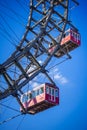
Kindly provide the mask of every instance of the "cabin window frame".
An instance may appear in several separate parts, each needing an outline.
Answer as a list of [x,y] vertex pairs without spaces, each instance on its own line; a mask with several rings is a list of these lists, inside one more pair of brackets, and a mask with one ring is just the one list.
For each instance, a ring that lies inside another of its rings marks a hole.
[[49,86],[46,86],[46,94],[49,94]]
[[38,89],[36,90],[35,91],[35,97],[39,95],[39,89]]
[[52,88],[52,95],[53,97],[55,93],[55,89],[53,88]]
[[34,90],[34,97],[38,96],[37,95],[37,90]]
[[[28,101],[28,94],[24,94],[22,97],[22,102],[24,103]],[[24,99],[23,100],[23,98],[24,98]]]
[[80,38],[80,34],[77,34],[77,39],[79,42]]
[[73,36],[76,41],[77,39],[77,33],[75,32],[73,32]]
[[52,95],[51,94],[51,87],[47,86],[46,87],[46,94]]
[[74,37],[74,32],[72,30],[72,37]]
[[73,36],[73,32],[74,31],[70,30],[70,35]]
[[55,89],[55,97],[59,97],[58,89]]
[[77,41],[77,33],[75,33],[75,38]]
[[52,88],[50,86],[49,88],[49,95],[53,95],[51,93]]
[[28,100],[31,100],[32,98],[32,93],[28,93]]
[[32,98],[35,98],[35,91],[33,89],[32,94]]
[[39,94],[45,93],[44,92],[44,87],[41,87],[39,90]]

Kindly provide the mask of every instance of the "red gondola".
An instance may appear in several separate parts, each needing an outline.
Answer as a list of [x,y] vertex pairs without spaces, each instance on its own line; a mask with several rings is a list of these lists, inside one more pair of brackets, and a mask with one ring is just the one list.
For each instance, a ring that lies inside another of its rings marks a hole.
[[[73,29],[68,29],[64,34],[64,38],[63,36],[60,46],[61,44],[61,48],[56,52],[54,56],[59,57],[60,57],[66,54],[71,51],[80,46],[81,42],[80,33],[77,31]],[[49,49],[48,51],[51,53],[53,52],[56,46],[57,45],[52,45]]]
[[[28,113],[33,114],[35,114],[42,111],[54,106],[58,105],[59,103],[59,88],[51,84],[47,83],[41,85],[40,86],[33,89],[33,90],[26,93],[21,96],[21,102],[23,106],[25,109],[26,111],[27,109]],[[22,113],[23,111],[22,107],[21,109],[20,109]]]

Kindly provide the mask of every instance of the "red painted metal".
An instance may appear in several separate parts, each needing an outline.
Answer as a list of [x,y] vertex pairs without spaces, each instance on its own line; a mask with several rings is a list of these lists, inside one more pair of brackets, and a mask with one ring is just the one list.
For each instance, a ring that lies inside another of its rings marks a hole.
[[[63,37],[61,42],[60,45],[61,46],[59,50],[56,52],[54,56],[59,57],[63,56],[64,55],[71,51],[80,46],[81,42],[80,32],[79,34],[79,32],[73,29],[69,29],[64,33],[64,37]],[[51,53],[55,50],[56,46],[57,45],[51,45],[53,46],[49,47],[48,52]]]
[[[31,91],[30,91],[26,93],[21,96],[21,102],[23,106],[28,112],[28,113],[32,114],[36,114],[37,113],[45,110],[51,107],[55,106],[59,104],[59,88],[51,84],[47,83],[46,83],[44,84],[43,84],[36,88]],[[43,92],[38,94],[30,99],[26,98],[28,99],[25,101],[23,101],[23,96],[26,95],[24,96],[29,96],[29,94],[33,94],[33,92],[37,92],[37,91],[39,92],[41,88],[43,88]],[[20,108],[21,112],[23,112],[22,108]],[[49,89],[48,94],[47,92],[47,88]],[[53,96],[52,94],[53,91]]]

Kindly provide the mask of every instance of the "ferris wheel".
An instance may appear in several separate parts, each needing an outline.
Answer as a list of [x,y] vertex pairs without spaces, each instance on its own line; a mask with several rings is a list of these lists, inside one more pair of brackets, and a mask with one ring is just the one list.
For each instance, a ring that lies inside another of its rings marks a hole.
[[[32,87],[32,81],[35,82],[35,79],[39,79],[39,84],[43,84],[41,83],[47,84],[47,83],[44,82],[48,82],[48,85],[50,84],[54,86],[56,86],[55,82],[50,75],[48,71],[50,65],[50,69],[54,64],[52,64],[52,59],[55,58],[58,62],[65,54],[68,60],[72,57],[69,54],[69,52],[76,48],[80,45],[80,35],[77,28],[76,29],[68,19],[69,11],[69,4],[70,0],[31,0],[27,3],[29,3],[29,11],[28,20],[25,29],[25,31],[19,43],[17,43],[16,48],[15,50],[7,60],[1,64],[0,65],[0,83],[4,84],[0,87],[0,99],[1,101],[11,96],[15,98],[20,106],[21,106],[21,110],[20,112],[27,114],[30,112],[25,108],[20,99],[22,94],[23,96],[27,91],[29,94],[29,85],[31,84]],[[72,0],[72,2],[76,5],[78,5],[78,2],[76,0]],[[39,111],[41,111],[45,109],[45,108],[49,108],[48,103],[46,107],[43,109],[39,108]],[[67,26],[71,26],[71,28],[67,29]],[[55,87],[55,92],[57,91]]]

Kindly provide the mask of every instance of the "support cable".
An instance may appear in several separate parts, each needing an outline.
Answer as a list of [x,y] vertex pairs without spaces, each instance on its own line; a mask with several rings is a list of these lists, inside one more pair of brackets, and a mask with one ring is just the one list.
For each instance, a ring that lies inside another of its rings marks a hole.
[[[5,26],[2,23],[0,23],[1,26],[0,26],[0,28],[2,32],[1,35],[5,36],[4,35],[7,35],[8,40],[10,40],[10,43],[13,44],[16,47],[17,46],[16,43],[14,43],[14,40],[15,40],[15,42],[17,42],[16,39],[13,40],[13,39],[10,33],[8,33],[8,31],[5,29]],[[3,34],[3,32],[5,33]],[[5,37],[6,37],[6,36]],[[10,39],[11,39],[11,40]]]
[[[0,36],[2,36],[4,38],[12,45],[16,48],[17,44],[16,46],[16,43],[12,42],[11,39],[6,36],[8,34],[3,34],[3,32],[0,32]],[[5,33],[6,33],[6,32],[5,31]]]
[[[8,3],[5,4],[7,5],[5,5],[1,3],[0,2],[0,6],[1,6],[6,9],[7,9],[18,17],[22,18],[22,19],[27,20],[26,18],[17,12],[12,9],[12,8],[8,6]],[[20,20],[21,20],[21,19],[20,19]]]
[[21,125],[26,115],[24,115],[16,129],[17,130],[19,130],[19,128]]
[[19,41],[20,40],[16,33],[14,31],[11,27],[7,22],[4,17],[0,14],[0,16],[5,23],[11,31],[16,37]]
[[20,114],[19,114],[9,118],[8,119],[1,122],[0,121],[0,125],[1,125],[13,119],[14,119],[19,116],[23,115],[23,113],[22,113]]
[[29,13],[26,9],[21,3],[19,0],[16,0],[16,1],[23,9],[26,13]]
[[9,106],[5,105],[2,103],[0,103],[0,105],[1,105],[7,108],[17,112],[21,112],[20,111]]
[[47,69],[49,70],[57,66],[58,65],[62,64],[64,62],[69,59],[71,58],[67,58],[62,61],[49,68]]
[[24,25],[22,21],[18,20],[13,16],[12,16],[6,12],[4,12],[4,11],[0,9],[0,15],[2,12],[4,16],[5,14],[5,18],[7,16],[9,18],[19,24],[21,24],[21,26],[26,27],[26,25]]

